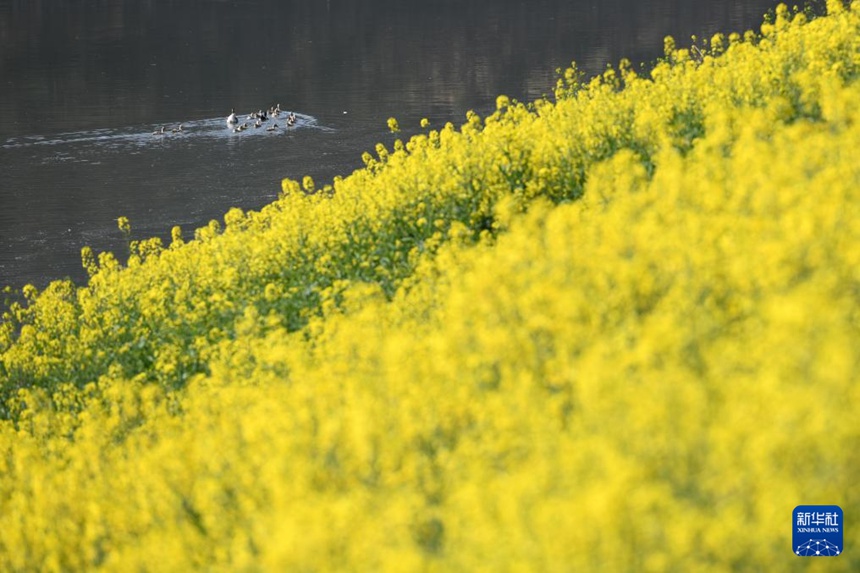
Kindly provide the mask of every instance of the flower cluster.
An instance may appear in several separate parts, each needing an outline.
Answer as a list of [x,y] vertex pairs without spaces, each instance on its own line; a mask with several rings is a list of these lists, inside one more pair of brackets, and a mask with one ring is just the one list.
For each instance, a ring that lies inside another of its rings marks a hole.
[[[10,305],[0,329],[0,569],[13,571],[472,570],[556,569],[634,571],[808,568],[790,553],[790,509],[799,503],[839,503],[847,513],[860,511],[856,493],[860,359],[860,91],[860,6],[830,0],[827,16],[812,19],[781,6],[757,34],[717,36],[693,50],[666,41],[666,57],[643,77],[626,62],[585,83],[575,67],[562,74],[553,99],[524,104],[500,95],[495,113],[376,147],[363,169],[320,187],[311,179],[283,181],[281,198],[256,213],[234,209],[186,239],[177,227],[167,247],[154,240],[130,241],[128,263],[84,249],[90,281],[80,288],[61,280]],[[857,555],[847,552],[827,564],[846,572],[860,565]],[[847,529],[845,542],[857,546],[860,533]]]

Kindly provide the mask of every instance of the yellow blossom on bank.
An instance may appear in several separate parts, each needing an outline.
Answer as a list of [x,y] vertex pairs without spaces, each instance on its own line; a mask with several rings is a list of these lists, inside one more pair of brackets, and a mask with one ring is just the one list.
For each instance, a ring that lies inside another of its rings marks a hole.
[[[127,265],[108,254],[81,251],[90,279],[83,287],[61,280],[10,305],[0,326],[0,571],[580,570],[595,571],[857,570],[860,529],[848,527],[842,556],[808,561],[791,553],[791,509],[802,503],[838,504],[848,517],[857,513],[860,304],[860,8],[832,1],[826,17],[810,18],[781,7],[758,34],[714,36],[708,46],[689,50],[666,38],[666,57],[644,76],[625,63],[585,83],[575,66],[561,73],[555,100],[522,104],[500,95],[495,112],[484,118],[470,112],[461,128],[448,125],[364,156],[365,168],[319,188],[311,178],[283,182],[281,198],[257,212],[234,209],[187,238],[175,227],[169,249],[154,239],[131,241]],[[132,224],[120,217],[117,225],[129,236]]]

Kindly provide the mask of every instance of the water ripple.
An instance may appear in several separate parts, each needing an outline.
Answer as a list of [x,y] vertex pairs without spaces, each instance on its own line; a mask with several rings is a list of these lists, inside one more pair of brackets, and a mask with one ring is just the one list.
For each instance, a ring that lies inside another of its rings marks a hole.
[[106,128],[65,133],[50,136],[36,135],[9,138],[0,147],[8,149],[38,146],[55,146],[71,144],[91,144],[106,148],[148,147],[154,144],[201,139],[223,139],[233,141],[243,138],[266,136],[270,137],[306,129],[312,129],[324,131],[335,131],[331,128],[319,125],[316,118],[305,114],[295,113],[295,125],[286,126],[286,115],[290,112],[284,112],[282,118],[271,118],[259,127],[254,127],[254,120],[248,118],[250,114],[239,114],[240,121],[239,125],[247,125],[246,129],[236,132],[232,126],[228,126],[225,118],[214,118],[190,121],[179,124],[155,124],[144,126],[117,128]]

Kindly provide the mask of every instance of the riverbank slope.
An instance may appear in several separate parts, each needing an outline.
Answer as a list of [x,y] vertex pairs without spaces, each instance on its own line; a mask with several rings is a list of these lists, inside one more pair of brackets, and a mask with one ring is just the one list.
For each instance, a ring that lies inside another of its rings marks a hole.
[[[857,511],[857,428],[860,310],[860,125],[860,6],[828,1],[829,15],[810,21],[781,7],[759,34],[717,36],[690,49],[667,40],[666,58],[645,76],[624,63],[584,85],[573,67],[560,80],[554,100],[525,105],[499,96],[496,113],[386,143],[364,157],[367,167],[319,189],[312,180],[284,181],[282,198],[259,212],[232,211],[187,238],[176,228],[172,244],[135,240],[129,222],[129,262],[86,250],[82,257],[91,277],[86,288],[59,281],[10,309],[0,329],[0,386],[5,404],[0,425],[0,559],[3,570],[262,570],[367,569],[807,570],[810,564],[791,553],[791,508],[802,503],[836,503],[848,514]],[[837,570],[856,570],[858,558],[849,552],[826,563]],[[846,545],[857,545],[857,531],[846,531]]]

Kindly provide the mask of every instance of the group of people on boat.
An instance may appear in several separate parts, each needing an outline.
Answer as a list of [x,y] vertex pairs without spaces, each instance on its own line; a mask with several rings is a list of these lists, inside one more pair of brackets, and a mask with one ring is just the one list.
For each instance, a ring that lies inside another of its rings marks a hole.
[[[279,118],[283,112],[280,108],[280,103],[266,111],[260,110],[250,114],[246,117],[244,122],[240,124],[239,119],[234,110],[231,110],[231,114],[226,118],[227,127],[232,129],[235,134],[243,131],[252,127],[256,129],[261,127],[271,119]],[[291,127],[295,125],[297,120],[296,116],[293,112],[289,112],[286,117],[285,121],[286,127]],[[276,122],[266,126],[266,131],[274,131],[280,126]]]

